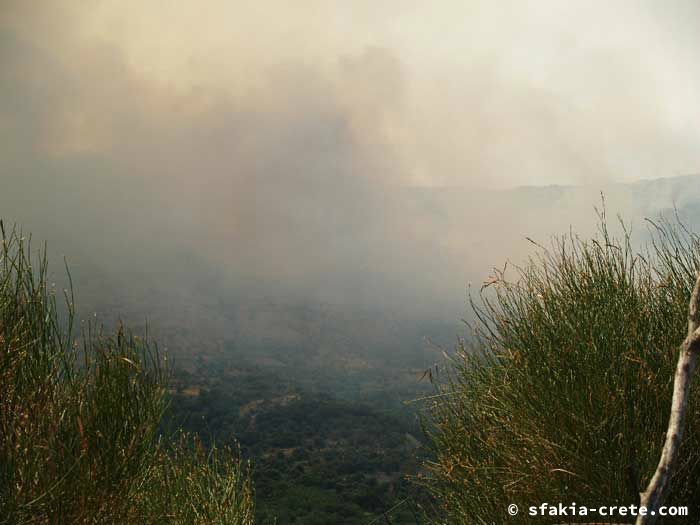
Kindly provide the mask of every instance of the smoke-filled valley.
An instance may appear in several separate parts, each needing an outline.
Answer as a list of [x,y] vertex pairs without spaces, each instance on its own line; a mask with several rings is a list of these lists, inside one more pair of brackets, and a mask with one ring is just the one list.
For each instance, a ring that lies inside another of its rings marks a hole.
[[471,337],[469,303],[500,268],[512,273],[557,235],[596,236],[604,213],[611,232],[623,234],[618,214],[639,249],[649,240],[650,219],[677,216],[689,229],[700,230],[700,70],[697,2],[678,0],[667,8],[656,2],[466,2],[307,2],[302,8],[282,2],[186,2],[176,5],[106,0],[90,4],[70,0],[45,3],[4,2],[0,18],[0,219],[32,236],[35,253],[47,241],[51,283],[58,293],[69,286],[64,257],[75,289],[77,332],[91,323],[109,330],[121,323],[157,341],[172,368],[171,406],[161,430],[184,426],[205,443],[239,443],[244,457],[253,460],[259,523],[364,523],[402,502],[391,523],[416,523],[415,506],[435,503],[405,478],[425,474],[423,460],[434,458],[420,424],[421,398],[435,394],[433,382],[447,372],[456,344]]

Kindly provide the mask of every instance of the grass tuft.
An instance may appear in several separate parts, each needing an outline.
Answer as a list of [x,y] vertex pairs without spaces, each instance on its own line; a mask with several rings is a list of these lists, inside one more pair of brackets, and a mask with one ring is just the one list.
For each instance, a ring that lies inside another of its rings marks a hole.
[[[616,238],[608,231],[603,214],[598,236],[584,240],[572,234],[554,239],[550,247],[541,247],[513,280],[500,271],[472,304],[476,319],[473,340],[459,345],[450,373],[429,405],[427,427],[436,458],[427,464],[428,475],[421,480],[436,497],[447,523],[538,522],[521,509],[544,502],[585,505],[635,505],[657,465],[667,424],[678,348],[687,330],[687,306],[696,271],[700,266],[700,238],[683,227],[667,221],[650,222],[651,244],[643,253],[635,250],[626,231]],[[700,513],[700,388],[691,391],[690,410],[680,458],[666,505],[689,505],[690,517]],[[520,505],[521,512],[515,519],[505,512],[511,502]]]
[[193,437],[180,433],[171,441],[161,435],[160,424],[167,405],[166,393],[169,375],[155,345],[146,338],[136,337],[122,326],[111,336],[88,328],[78,341],[73,335],[74,309],[71,290],[65,291],[65,315],[60,314],[55,290],[48,285],[48,265],[45,249],[33,258],[30,239],[24,239],[16,229],[8,232],[0,222],[2,245],[0,252],[0,420],[0,524],[89,523],[110,524],[253,524],[254,504],[249,468],[243,465],[236,450],[212,448],[205,452]]

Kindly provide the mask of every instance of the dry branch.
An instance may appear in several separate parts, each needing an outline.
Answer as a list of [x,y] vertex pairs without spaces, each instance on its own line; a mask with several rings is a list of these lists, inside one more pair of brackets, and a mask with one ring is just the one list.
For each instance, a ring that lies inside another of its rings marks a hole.
[[647,508],[647,515],[637,517],[636,525],[651,525],[657,522],[658,516],[658,511],[665,499],[669,483],[678,454],[683,433],[687,408],[692,375],[696,366],[700,345],[700,271],[696,275],[696,282],[692,292],[689,304],[688,329],[687,335],[680,347],[680,353],[674,379],[674,385],[671,410],[666,438],[658,466],[645,492],[640,494],[640,505]]

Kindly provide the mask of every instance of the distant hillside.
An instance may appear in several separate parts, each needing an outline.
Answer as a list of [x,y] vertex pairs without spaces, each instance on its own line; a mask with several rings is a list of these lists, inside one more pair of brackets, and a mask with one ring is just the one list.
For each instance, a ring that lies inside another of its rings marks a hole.
[[[244,287],[217,285],[216,274],[203,273],[195,263],[189,268],[178,262],[180,277],[173,283],[170,267],[163,267],[163,279],[151,268],[148,275],[128,273],[117,278],[113,269],[102,270],[97,254],[87,259],[78,254],[71,256],[74,277],[80,286],[79,304],[84,314],[97,313],[106,323],[120,317],[142,324],[147,317],[152,329],[175,355],[184,356],[235,351],[247,353],[252,348],[286,362],[303,349],[304,364],[327,363],[331,353],[343,354],[338,366],[359,367],[375,366],[382,361],[413,356],[417,365],[428,363],[434,354],[424,340],[429,337],[440,345],[451,345],[461,330],[459,320],[463,316],[467,285],[477,286],[488,277],[490,268],[507,260],[517,263],[533,251],[527,237],[546,243],[551,234],[568,232],[570,226],[583,236],[595,230],[594,206],[600,207],[600,192],[604,192],[609,218],[619,213],[638,230],[645,227],[642,219],[672,212],[674,204],[691,227],[700,225],[700,176],[688,176],[595,187],[560,186],[524,187],[503,191],[480,191],[457,188],[412,188],[399,191],[393,197],[405,216],[423,229],[418,237],[431,240],[429,245],[415,247],[428,271],[414,274],[415,292],[431,289],[419,303],[392,304],[392,300],[372,306],[345,301],[323,301],[314,297],[275,291],[271,283],[251,283]],[[388,292],[402,283],[384,284]],[[103,293],[105,285],[114,287],[113,293]]]

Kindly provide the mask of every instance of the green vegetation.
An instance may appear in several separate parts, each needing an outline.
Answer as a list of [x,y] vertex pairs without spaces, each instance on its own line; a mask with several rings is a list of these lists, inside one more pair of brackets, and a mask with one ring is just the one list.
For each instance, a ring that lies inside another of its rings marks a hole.
[[31,245],[14,230],[8,235],[2,227],[2,249],[0,253],[0,457],[0,523],[14,524],[69,523],[116,523],[248,524],[253,522],[252,482],[236,451],[228,449],[205,448],[182,432],[169,441],[158,428],[165,410],[168,373],[154,345],[121,329],[111,337],[86,330],[79,345],[72,335],[73,313],[72,296],[68,293],[64,323],[54,291],[48,281],[46,256],[31,257]]
[[[409,496],[412,503],[417,492],[405,477],[419,471],[418,455],[424,452],[419,425],[412,410],[383,404],[379,397],[362,402],[344,399],[325,393],[312,392],[289,377],[258,369],[215,362],[201,365],[192,371],[176,370],[173,382],[175,390],[169,416],[175,424],[200,435],[205,443],[211,438],[222,444],[237,439],[245,456],[253,459],[255,465],[256,517],[258,523],[337,524],[367,523]],[[413,508],[407,503],[391,514],[391,523],[416,525],[417,504]]]
[[[475,314],[474,337],[462,343],[435,395],[427,395],[425,430],[430,445],[426,451],[413,409],[400,406],[386,391],[391,387],[406,399],[423,395],[425,386],[408,370],[388,375],[367,365],[358,372],[324,371],[322,357],[301,372],[280,365],[264,368],[244,360],[230,348],[215,360],[199,356],[171,374],[152,343],[121,328],[111,336],[86,328],[78,339],[73,336],[73,298],[68,291],[64,308],[50,285],[46,257],[32,258],[30,244],[14,231],[2,237],[0,278],[0,524],[59,523],[304,524],[390,522],[397,525],[419,523],[428,513],[441,523],[541,522],[523,510],[543,502],[596,506],[636,504],[657,464],[667,423],[678,346],[686,331],[687,306],[696,267],[700,267],[700,238],[679,226],[651,223],[649,248],[638,252],[623,228],[621,237],[609,233],[603,215],[599,236],[586,241],[572,234],[553,240],[512,277],[499,271],[472,304]],[[688,505],[691,517],[700,511],[700,388],[694,388],[681,453],[667,505]],[[522,509],[516,518],[506,514],[510,502]],[[257,487],[257,510],[254,516],[252,483]],[[255,461],[255,471],[248,469],[246,459]],[[278,348],[278,362],[289,358]]]
[[[429,409],[429,434],[436,459],[426,464],[430,475],[420,480],[437,498],[447,523],[540,522],[521,510],[543,502],[623,505],[636,504],[658,462],[668,419],[678,346],[686,334],[688,301],[700,259],[700,238],[678,225],[650,223],[651,243],[642,254],[632,247],[628,233],[617,238],[608,231],[603,214],[599,236],[589,241],[571,235],[554,240],[550,249],[541,248],[525,267],[517,269],[517,279],[508,279],[501,271],[473,305],[476,315],[474,343],[461,345],[449,379],[440,385]],[[667,505],[688,505],[691,517],[700,513],[700,388],[692,389],[686,432]],[[520,504],[521,512],[516,519],[506,514],[509,503]]]

